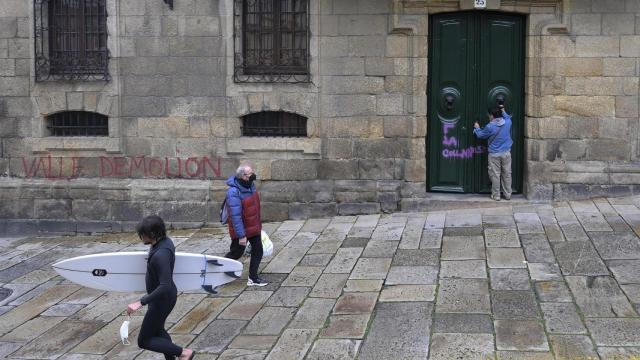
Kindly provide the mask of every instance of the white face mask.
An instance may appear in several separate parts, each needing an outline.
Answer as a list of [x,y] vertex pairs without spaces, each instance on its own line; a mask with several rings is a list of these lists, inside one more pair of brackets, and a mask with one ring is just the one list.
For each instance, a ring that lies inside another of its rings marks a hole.
[[130,345],[130,343],[128,339],[129,330],[129,326],[130,320],[125,320],[122,324],[120,328],[120,335],[123,345]]

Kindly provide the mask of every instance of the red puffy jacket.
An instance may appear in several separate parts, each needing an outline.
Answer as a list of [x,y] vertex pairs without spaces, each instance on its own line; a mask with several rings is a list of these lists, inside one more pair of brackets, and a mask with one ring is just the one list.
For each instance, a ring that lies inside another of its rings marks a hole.
[[[248,238],[260,235],[262,230],[261,225],[260,202],[259,194],[256,192],[241,200],[242,210],[241,215],[243,228],[244,226],[245,236]],[[235,239],[239,238],[233,226],[233,217],[230,217],[228,224],[229,233],[231,238]]]

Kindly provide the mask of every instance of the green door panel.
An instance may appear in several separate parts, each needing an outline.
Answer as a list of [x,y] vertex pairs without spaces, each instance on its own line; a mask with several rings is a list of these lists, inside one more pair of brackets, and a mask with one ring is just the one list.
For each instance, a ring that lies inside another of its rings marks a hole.
[[466,148],[469,140],[463,121],[468,117],[468,109],[466,95],[468,91],[468,67],[474,55],[469,52],[473,49],[468,43],[469,29],[467,15],[463,13],[458,13],[439,17],[432,22],[432,32],[431,53],[440,54],[430,58],[430,68],[439,69],[432,74],[429,94],[430,110],[429,144],[430,164],[429,178],[432,190],[465,192],[463,183],[467,170],[464,166],[464,160],[453,155],[455,149]]
[[433,15],[430,24],[428,106],[428,134],[427,138],[429,191],[467,192],[490,192],[490,184],[487,172],[487,155],[486,140],[477,140],[473,134],[473,123],[477,121],[484,125],[488,122],[487,109],[497,104],[497,99],[504,99],[506,108],[513,118],[512,136],[514,143],[512,150],[513,189],[516,193],[522,190],[522,177],[524,104],[524,18],[518,15],[475,11]]

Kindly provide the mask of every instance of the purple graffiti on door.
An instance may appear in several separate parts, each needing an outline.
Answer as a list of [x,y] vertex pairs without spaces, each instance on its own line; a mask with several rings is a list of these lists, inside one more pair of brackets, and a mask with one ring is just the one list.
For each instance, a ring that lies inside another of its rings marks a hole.
[[442,149],[442,156],[445,158],[454,158],[467,159],[471,158],[475,154],[482,154],[485,150],[484,146],[472,146],[465,149]]
[[472,158],[476,154],[482,154],[486,150],[484,146],[470,146],[465,149],[461,149],[455,148],[458,146],[458,142],[456,138],[452,136],[450,138],[448,135],[449,130],[457,128],[455,123],[442,123],[443,140],[442,142],[443,146],[448,147],[442,150],[442,157],[448,159],[452,158],[463,159],[468,159]]
[[458,145],[457,140],[455,137],[447,137],[448,131],[449,129],[454,128],[455,128],[455,124],[443,123],[443,139],[442,144],[448,146],[456,146]]

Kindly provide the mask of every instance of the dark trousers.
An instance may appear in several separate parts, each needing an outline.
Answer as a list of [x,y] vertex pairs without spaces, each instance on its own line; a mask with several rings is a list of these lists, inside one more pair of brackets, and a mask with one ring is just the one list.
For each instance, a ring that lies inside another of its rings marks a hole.
[[177,300],[177,295],[172,296],[150,304],[145,315],[139,332],[138,341],[138,346],[143,349],[164,354],[166,360],[173,360],[182,353],[182,348],[173,344],[170,336],[164,328],[165,322],[175,305]]
[[[256,279],[258,275],[258,270],[263,254],[263,250],[261,241],[261,237],[262,236],[258,235],[253,237],[247,238],[247,240],[251,245],[251,255],[249,269],[249,278]],[[237,260],[242,256],[244,252],[246,247],[239,244],[239,239],[232,239],[230,247],[230,251],[225,255],[225,257]]]

